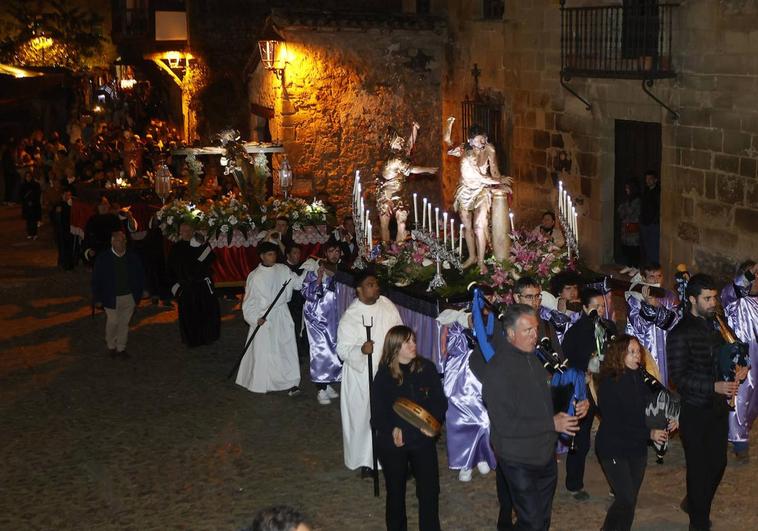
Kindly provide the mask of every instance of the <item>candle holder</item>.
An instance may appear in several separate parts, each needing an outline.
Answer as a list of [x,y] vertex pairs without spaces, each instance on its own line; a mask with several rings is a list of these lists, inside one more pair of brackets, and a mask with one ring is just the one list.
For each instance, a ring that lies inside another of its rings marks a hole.
[[569,259],[571,258],[572,250],[577,259],[579,256],[579,250],[575,235],[574,236],[573,230],[567,219],[559,209],[558,215],[559,221],[564,230],[564,234],[568,250]]
[[436,262],[436,272],[429,284],[426,291],[431,292],[435,290],[445,286],[446,282],[441,274],[441,264],[440,259],[441,258],[437,257]]

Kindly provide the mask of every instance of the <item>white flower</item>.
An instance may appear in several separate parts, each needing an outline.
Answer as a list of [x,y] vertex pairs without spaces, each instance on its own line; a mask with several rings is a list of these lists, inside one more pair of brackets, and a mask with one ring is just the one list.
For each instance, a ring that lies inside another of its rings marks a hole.
[[302,229],[301,225],[298,223],[294,223],[292,228],[293,228],[294,231],[301,231]]
[[220,164],[223,166],[227,166],[228,162],[228,161],[227,157],[222,156],[220,159]]
[[281,202],[277,199],[278,200],[274,200],[273,205],[276,209],[277,208],[281,205]]
[[262,213],[266,213],[267,211],[267,209],[265,205],[261,205],[260,209]]
[[228,220],[229,224],[233,225],[237,224],[238,221],[235,216],[231,215]]
[[263,223],[267,220],[267,216],[265,215],[264,214],[261,218],[261,222]]
[[292,218],[293,220],[297,220],[299,217],[299,213],[296,211],[292,213]]
[[556,266],[551,269],[552,274],[553,273],[556,274],[560,272],[561,270],[559,266]]
[[422,266],[427,267],[433,264],[434,262],[428,258],[424,258],[422,262]]
[[220,231],[221,233],[226,234],[228,233],[229,229],[228,225],[225,224],[221,226]]
[[208,223],[210,227],[211,226],[215,225],[216,219],[215,217],[211,217],[208,219]]
[[169,216],[166,221],[168,225],[172,225],[174,220],[174,218],[173,216]]

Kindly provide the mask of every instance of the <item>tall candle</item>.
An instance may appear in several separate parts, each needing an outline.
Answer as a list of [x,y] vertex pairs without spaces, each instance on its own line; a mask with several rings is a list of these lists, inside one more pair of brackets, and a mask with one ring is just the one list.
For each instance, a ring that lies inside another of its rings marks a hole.
[[425,197],[423,198],[422,207],[422,230],[426,230],[426,214],[427,198]]
[[369,217],[370,211],[366,209],[365,213],[365,217],[363,221],[364,232],[364,236],[368,234],[368,230],[370,222],[370,218]]
[[431,235],[432,229],[432,206],[430,201],[427,205],[428,223],[428,230]]
[[450,239],[451,252],[455,252],[455,224],[453,219],[450,219],[451,238]]
[[513,212],[509,212],[510,223],[511,227],[511,231],[512,235],[515,235],[515,231],[514,218],[515,217]]
[[413,195],[414,215],[414,222],[417,229],[418,222],[417,201],[417,193],[414,192]]
[[443,243],[443,247],[447,247],[447,235],[448,237],[447,225],[448,213],[444,211],[443,216],[443,230],[444,234]]
[[368,245],[369,249],[371,249],[373,242],[373,229],[372,225],[370,221],[368,221],[369,232],[368,241]]
[[562,214],[562,210],[563,190],[563,182],[559,180],[559,190],[558,203],[558,207],[559,215]]
[[578,249],[578,240],[577,221],[577,216],[576,212],[575,207],[572,207],[573,232],[575,241]]
[[462,258],[462,244],[464,233],[464,227],[463,223],[461,223],[459,229],[459,248],[458,253],[460,258]]
[[439,207],[435,207],[435,230],[436,238],[439,239]]

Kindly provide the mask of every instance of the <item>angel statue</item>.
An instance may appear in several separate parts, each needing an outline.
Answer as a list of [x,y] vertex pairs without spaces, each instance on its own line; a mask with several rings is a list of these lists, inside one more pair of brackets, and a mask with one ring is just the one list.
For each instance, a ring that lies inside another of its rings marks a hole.
[[376,198],[381,230],[381,238],[383,242],[390,242],[390,232],[389,228],[391,217],[394,213],[397,223],[397,232],[396,241],[401,242],[407,238],[406,225],[408,213],[403,196],[403,189],[406,177],[411,174],[436,174],[438,167],[426,167],[413,165],[410,160],[410,155],[414,146],[420,126],[414,120],[411,133],[407,141],[392,127],[388,128],[388,135],[389,154],[381,169],[381,175],[377,187]]
[[477,262],[482,274],[487,274],[487,268],[484,262],[489,222],[490,205],[492,201],[491,186],[502,186],[506,192],[511,193],[512,177],[501,177],[497,164],[495,147],[489,142],[485,131],[475,124],[469,128],[467,143],[453,147],[451,138],[452,128],[455,118],[451,116],[447,120],[444,142],[450,148],[447,153],[460,158],[460,181],[455,193],[453,207],[459,214],[465,229],[465,238],[468,251],[468,258],[462,265],[467,268]]

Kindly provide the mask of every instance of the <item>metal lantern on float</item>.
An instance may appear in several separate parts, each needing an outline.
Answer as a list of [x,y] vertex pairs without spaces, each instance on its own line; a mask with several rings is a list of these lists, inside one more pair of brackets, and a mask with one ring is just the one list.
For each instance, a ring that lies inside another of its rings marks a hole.
[[285,199],[287,199],[289,191],[293,184],[293,172],[285,153],[279,169],[279,175],[280,187],[284,194]]
[[161,163],[156,170],[154,180],[155,193],[160,197],[161,201],[165,204],[166,198],[171,194],[171,180],[172,176],[168,167],[165,163]]

